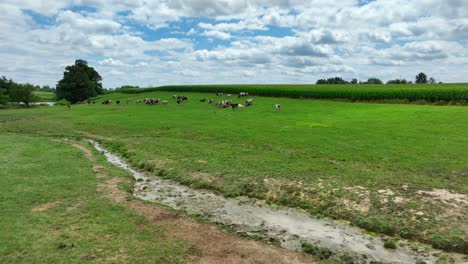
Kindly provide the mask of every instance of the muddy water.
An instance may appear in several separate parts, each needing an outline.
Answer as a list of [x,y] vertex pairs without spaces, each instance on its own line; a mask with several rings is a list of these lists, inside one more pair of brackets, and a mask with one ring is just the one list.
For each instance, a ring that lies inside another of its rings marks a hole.
[[[301,243],[306,242],[331,250],[337,258],[351,259],[356,263],[370,263],[374,261],[386,263],[415,263],[417,259],[434,264],[440,252],[420,246],[412,245],[408,242],[396,250],[385,249],[381,238],[364,234],[363,230],[333,221],[313,218],[297,210],[285,208],[273,208],[258,200],[240,199],[228,199],[208,191],[194,190],[171,181],[163,180],[153,176],[149,177],[133,169],[122,160],[105,149],[96,142],[90,141],[98,151],[104,154],[108,161],[132,174],[136,180],[134,194],[138,198],[163,204],[178,210],[182,210],[192,214],[200,215],[212,222],[234,227],[237,232],[244,235],[278,241],[282,247],[293,250],[302,250]],[[457,259],[461,259],[460,255]]]

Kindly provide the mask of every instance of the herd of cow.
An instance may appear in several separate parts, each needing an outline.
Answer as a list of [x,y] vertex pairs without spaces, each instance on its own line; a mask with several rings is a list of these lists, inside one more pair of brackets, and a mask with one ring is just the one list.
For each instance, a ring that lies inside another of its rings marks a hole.
[[[225,100],[222,100],[215,105],[219,108],[231,108],[234,110],[245,107],[249,107],[253,105],[253,99],[250,98],[245,100],[245,104],[231,102],[233,101],[229,99]],[[150,105],[156,104],[160,104],[167,105],[169,101],[165,100],[162,100],[158,98],[147,98],[145,99],[137,99],[136,102],[138,104],[142,103]],[[172,98],[175,99],[177,104],[180,104],[188,101],[188,97],[181,95],[173,95]],[[208,104],[212,104],[216,101],[213,99],[208,99],[204,98],[199,101],[202,102],[208,102]],[[239,99],[250,95],[246,92],[241,92],[237,96]],[[273,106],[276,111],[280,111],[282,105],[276,104]],[[106,100],[101,103],[104,104],[112,104],[114,100]],[[222,97],[224,93],[216,93],[216,97]],[[226,94],[227,98],[231,98],[233,94]],[[120,100],[116,100],[115,103],[120,105],[121,101]],[[127,98],[126,103],[128,104],[132,101]]]

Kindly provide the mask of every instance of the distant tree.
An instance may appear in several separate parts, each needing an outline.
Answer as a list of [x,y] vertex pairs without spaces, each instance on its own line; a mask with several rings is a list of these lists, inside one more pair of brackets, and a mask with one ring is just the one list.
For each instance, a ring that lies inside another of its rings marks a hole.
[[46,85],[41,87],[40,88],[39,86],[38,91],[49,92],[54,92],[55,90],[56,89],[49,87],[51,86]]
[[30,103],[36,101],[36,97],[33,93],[34,89],[35,89],[33,85],[29,84],[14,84],[11,89],[9,93],[9,96],[11,100],[18,103],[22,102],[27,106],[25,107],[29,107]]
[[7,97],[6,89],[4,89],[0,87],[0,105],[6,104],[8,100],[8,95]]
[[418,84],[426,84],[428,82],[427,77],[428,76],[424,73],[423,72],[419,73],[416,77],[415,83]]
[[354,77],[351,81],[351,84],[358,84],[358,80],[355,78]]
[[57,100],[64,99],[72,103],[83,101],[91,97],[104,93],[102,86],[102,77],[98,73],[93,67],[88,66],[87,62],[83,60],[76,60],[74,65],[68,66],[65,69],[63,79],[58,82],[56,89],[56,94]]
[[431,77],[430,77],[428,82],[431,84],[435,84],[436,82],[435,78]]
[[0,88],[1,90],[2,88],[7,95],[10,91],[10,90],[15,83],[10,78],[9,80],[4,76],[3,75],[0,79]]
[[318,84],[348,84],[350,83],[344,80],[340,77],[335,77],[333,78],[324,79],[320,79],[315,83]]
[[409,84],[409,82],[405,79],[394,79],[396,80],[391,80],[387,81],[386,85],[387,84]]
[[365,84],[383,84],[383,83],[380,79],[376,78],[369,78]]

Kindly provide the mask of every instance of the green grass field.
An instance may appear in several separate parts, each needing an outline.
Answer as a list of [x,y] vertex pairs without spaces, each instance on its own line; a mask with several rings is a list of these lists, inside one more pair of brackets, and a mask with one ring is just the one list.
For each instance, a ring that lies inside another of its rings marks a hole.
[[220,92],[236,94],[240,92],[247,92],[253,95],[276,97],[304,98],[323,99],[336,99],[350,101],[366,101],[398,103],[437,104],[468,104],[468,84],[450,84],[396,85],[373,85],[358,85],[194,85],[164,86],[144,89],[138,88],[122,89],[118,92],[135,94],[156,91],[191,92],[202,92],[215,93]]
[[[166,238],[162,227],[147,222],[144,217],[133,212],[126,207],[114,204],[99,194],[96,187],[99,182],[91,168],[92,164],[84,155],[82,151],[62,142],[53,141],[49,138],[38,136],[7,133],[0,133],[0,148],[2,152],[0,158],[0,263],[80,263],[90,260],[100,263],[123,263],[127,262],[140,263],[146,262],[163,263],[170,259],[175,263],[185,262],[188,245],[181,241]],[[110,168],[114,177],[129,177],[120,170]],[[106,166],[103,158],[99,158],[99,164]]]
[[[215,94],[199,93],[183,93],[190,98],[188,103],[177,105],[171,97],[174,91],[139,94],[112,93],[101,97],[98,101],[105,99],[122,100],[122,105],[76,105],[69,111],[62,107],[0,111],[0,133],[10,132],[29,135],[63,137],[97,137],[110,149],[121,154],[137,168],[199,188],[208,188],[230,196],[249,196],[267,200],[273,203],[302,208],[313,215],[342,219],[371,231],[427,242],[437,247],[466,253],[468,249],[468,219],[466,203],[445,202],[417,192],[445,189],[463,196],[468,194],[468,155],[465,150],[468,145],[468,108],[461,106],[440,106],[400,104],[375,104],[264,97],[254,97],[254,106],[236,111],[218,108],[198,101],[202,98],[216,98]],[[126,99],[148,98],[153,97],[170,100],[169,105],[125,104]],[[282,104],[282,112],[275,112],[272,105],[276,103]]]
[[55,101],[54,97],[54,93],[50,92],[34,91],[34,95],[36,96],[38,101],[43,102],[48,102]]

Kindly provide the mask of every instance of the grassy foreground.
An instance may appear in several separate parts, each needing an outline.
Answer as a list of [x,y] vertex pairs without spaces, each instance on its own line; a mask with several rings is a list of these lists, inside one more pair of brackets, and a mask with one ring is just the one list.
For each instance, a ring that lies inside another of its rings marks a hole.
[[144,89],[138,88],[122,89],[118,92],[135,94],[156,91],[191,92],[198,92],[215,93],[220,92],[236,94],[240,92],[247,92],[252,95],[279,97],[304,98],[323,99],[336,99],[350,101],[368,101],[398,103],[441,104],[468,104],[468,84],[451,84],[397,85],[375,85],[361,84],[359,85],[194,85],[164,86]]
[[[468,144],[468,107],[455,106],[400,105],[352,103],[259,97],[254,97],[254,107],[236,110],[220,109],[198,101],[202,98],[217,98],[211,94],[185,93],[190,99],[188,103],[177,105],[170,97],[175,92],[153,92],[142,94],[127,94],[113,93],[99,99],[121,100],[151,97],[171,100],[169,105],[138,105],[134,103],[117,105],[77,105],[69,111],[62,106],[29,110],[12,110],[0,112],[0,131],[42,135],[89,137],[99,138],[109,148],[125,157],[136,167],[195,187],[213,189],[227,196],[250,196],[289,206],[302,208],[313,215],[343,219],[371,231],[427,242],[439,248],[467,253],[468,249],[468,219],[466,204],[455,199],[444,200],[426,193],[435,189],[465,197],[468,193],[468,156],[465,149]],[[275,102],[282,105],[281,113],[275,112],[272,107]]]
[[[111,203],[108,199],[102,198],[96,190],[97,180],[95,174],[91,169],[91,162],[86,159],[81,151],[63,142],[56,142],[46,137],[0,133],[0,148],[2,152],[0,158],[0,263],[79,263],[91,260],[100,263],[166,263],[170,260],[174,263],[184,262],[188,245],[183,242],[165,237],[163,228],[145,221],[144,217],[131,212],[128,208]],[[113,175],[125,177],[120,170],[115,170]]]

